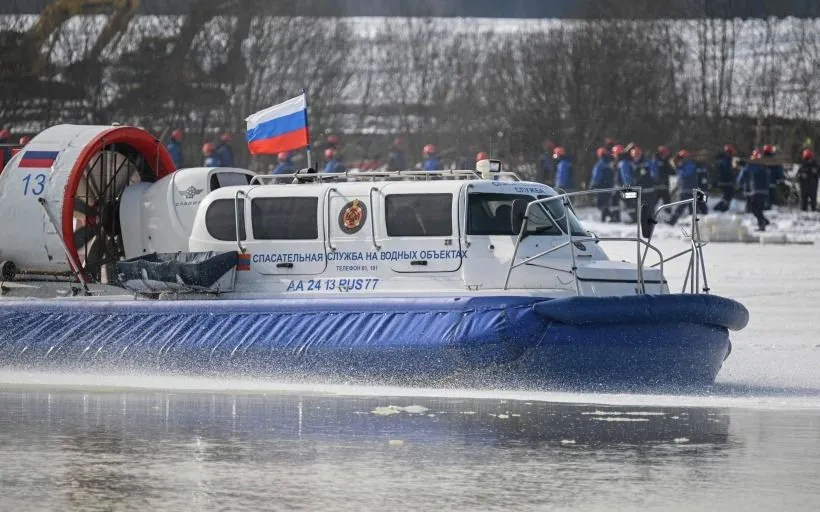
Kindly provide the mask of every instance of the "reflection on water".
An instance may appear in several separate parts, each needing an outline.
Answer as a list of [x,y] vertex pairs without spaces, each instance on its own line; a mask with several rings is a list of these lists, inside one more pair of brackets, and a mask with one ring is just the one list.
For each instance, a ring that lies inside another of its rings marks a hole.
[[611,407],[515,401],[431,398],[358,398],[320,395],[260,394],[41,392],[25,390],[0,392],[0,482],[5,510],[63,509],[244,510],[309,508],[315,510],[637,508],[685,509],[784,506],[816,508],[820,445],[820,412],[776,412],[694,408]]

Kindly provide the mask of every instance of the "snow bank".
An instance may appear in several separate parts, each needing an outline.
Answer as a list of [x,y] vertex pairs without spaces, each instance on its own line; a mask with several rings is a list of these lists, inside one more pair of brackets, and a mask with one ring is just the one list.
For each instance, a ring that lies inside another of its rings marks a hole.
[[[806,244],[820,243],[820,212],[804,212],[777,207],[764,213],[771,223],[764,232],[757,232],[757,223],[753,215],[745,213],[745,204],[741,201],[734,201],[728,212],[715,212],[712,208],[715,204],[710,204],[709,215],[700,216],[701,237],[713,243]],[[633,237],[637,234],[635,224],[600,222],[598,210],[591,208],[579,208],[578,213],[587,228],[600,237]],[[653,235],[653,239],[683,238],[683,230],[690,231],[691,216],[682,216],[676,226],[666,224],[663,212]]]

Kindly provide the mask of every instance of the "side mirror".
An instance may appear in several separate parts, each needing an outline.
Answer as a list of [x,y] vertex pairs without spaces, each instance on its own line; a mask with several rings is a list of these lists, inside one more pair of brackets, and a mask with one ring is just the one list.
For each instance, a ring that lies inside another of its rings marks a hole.
[[523,199],[515,199],[512,204],[511,215],[511,231],[516,234],[520,233],[526,219],[525,214],[529,202]]

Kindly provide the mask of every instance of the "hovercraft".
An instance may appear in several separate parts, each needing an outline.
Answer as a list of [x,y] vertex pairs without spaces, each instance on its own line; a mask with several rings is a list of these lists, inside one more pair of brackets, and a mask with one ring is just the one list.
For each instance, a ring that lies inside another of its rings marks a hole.
[[[640,188],[562,194],[542,184],[522,181],[493,160],[479,162],[476,170],[429,172],[414,171],[329,174],[305,172],[271,177],[236,168],[175,168],[164,147],[149,133],[130,127],[59,125],[42,132],[13,157],[0,176],[0,365],[8,367],[126,368],[193,373],[250,373],[390,383],[432,384],[461,375],[492,373],[519,384],[711,384],[730,351],[729,331],[744,328],[749,312],[736,301],[709,294],[696,221],[686,250],[667,259],[651,242],[651,223],[639,221],[634,238],[599,238],[587,232],[573,211],[572,198],[586,194],[617,194],[640,205]],[[662,264],[686,254],[691,259],[683,293],[670,293]],[[614,240],[636,244],[636,263],[610,261],[600,244]]]

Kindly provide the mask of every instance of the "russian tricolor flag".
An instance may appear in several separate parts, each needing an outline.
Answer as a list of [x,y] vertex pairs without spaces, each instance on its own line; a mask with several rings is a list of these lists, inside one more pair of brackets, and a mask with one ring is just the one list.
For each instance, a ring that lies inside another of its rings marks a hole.
[[50,168],[54,163],[59,153],[58,151],[24,151],[23,155],[18,165],[21,168]]
[[276,154],[302,148],[309,145],[309,138],[306,95],[302,94],[285,102],[258,112],[246,118],[247,126],[247,138],[250,152],[254,155],[263,154]]

